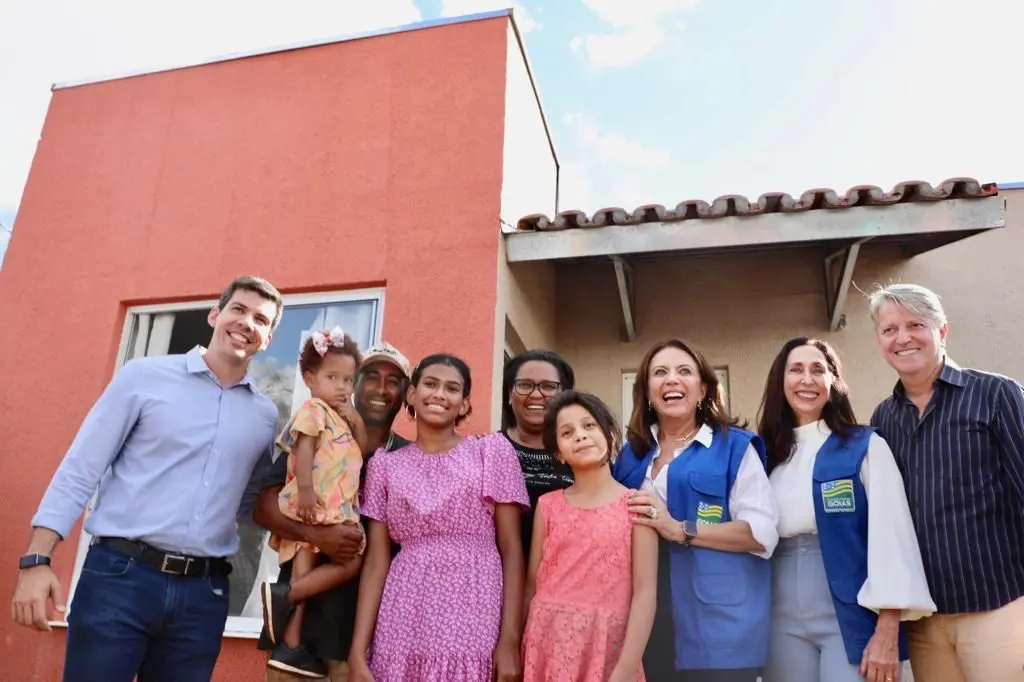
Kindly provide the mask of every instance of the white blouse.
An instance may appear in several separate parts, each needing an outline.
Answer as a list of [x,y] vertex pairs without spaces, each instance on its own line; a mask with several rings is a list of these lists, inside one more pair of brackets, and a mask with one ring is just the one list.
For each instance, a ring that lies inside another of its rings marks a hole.
[[[858,604],[870,610],[899,609],[903,611],[901,620],[916,620],[934,613],[936,608],[926,581],[917,537],[911,518],[902,477],[888,444],[876,434],[871,434],[867,454],[861,466],[860,476],[868,501],[868,576],[858,595]],[[794,429],[795,447],[790,460],[771,471],[770,480],[775,493],[780,515],[778,530],[781,538],[817,533],[813,492],[813,471],[817,453],[832,433],[823,420]]]
[[[778,511],[774,494],[767,475],[754,446],[749,446],[745,452],[729,495],[728,508],[732,520],[746,522],[750,527],[753,538],[765,548],[765,552],[750,552],[766,560],[771,557],[778,543]],[[654,464],[661,454],[658,438],[658,424],[652,426],[655,453],[640,489],[654,492],[667,506],[668,492],[668,464],[688,448],[679,448],[672,453],[670,461],[661,467],[655,480],[651,476]],[[706,448],[712,445],[714,431],[706,424],[701,426],[692,441]]]

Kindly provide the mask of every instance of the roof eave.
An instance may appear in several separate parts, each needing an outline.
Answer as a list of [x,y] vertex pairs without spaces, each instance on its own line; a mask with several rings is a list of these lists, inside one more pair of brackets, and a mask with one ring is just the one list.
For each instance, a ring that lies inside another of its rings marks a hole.
[[503,9],[453,17],[444,17],[398,26],[388,27],[351,34],[302,41],[246,51],[226,54],[174,65],[136,70],[84,79],[54,83],[51,87],[52,91],[172,71],[272,54],[407,32],[437,27],[478,21],[508,16],[511,17],[512,9]]
[[842,242],[880,238],[899,241],[909,253],[919,253],[966,236],[1005,226],[1005,199],[997,195],[982,198],[954,199],[931,202],[814,210],[797,213],[777,213],[670,222],[650,222],[637,225],[612,225],[555,230],[522,231],[505,235],[508,262],[544,261],[646,254],[658,252],[722,252],[739,249],[767,249],[827,242]]

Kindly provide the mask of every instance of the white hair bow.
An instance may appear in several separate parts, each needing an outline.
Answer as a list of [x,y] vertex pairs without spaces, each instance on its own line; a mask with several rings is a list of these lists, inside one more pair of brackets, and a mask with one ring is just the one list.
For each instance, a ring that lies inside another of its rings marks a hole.
[[345,340],[345,333],[339,326],[335,326],[329,330],[324,332],[319,331],[311,333],[312,342],[315,349],[321,357],[325,355],[330,347],[343,347]]

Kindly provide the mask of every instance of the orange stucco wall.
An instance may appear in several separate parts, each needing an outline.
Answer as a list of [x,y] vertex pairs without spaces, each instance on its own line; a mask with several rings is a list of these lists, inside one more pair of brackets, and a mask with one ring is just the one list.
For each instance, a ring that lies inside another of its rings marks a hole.
[[[55,91],[0,279],[0,443],[4,464],[0,518],[0,582],[8,599],[37,501],[86,413],[110,377],[127,304],[213,297],[237,274],[265,275],[286,293],[385,285],[384,336],[413,358],[438,349],[459,353],[475,368],[474,395],[490,396],[501,184],[507,17],[400,33]],[[6,616],[0,619],[0,679],[47,682],[61,678],[64,633],[39,634],[14,626]],[[263,661],[251,640],[226,640],[216,680],[261,680]],[[54,562],[66,587],[70,577],[75,540],[60,547]],[[485,431],[489,412],[479,408],[466,429]]]

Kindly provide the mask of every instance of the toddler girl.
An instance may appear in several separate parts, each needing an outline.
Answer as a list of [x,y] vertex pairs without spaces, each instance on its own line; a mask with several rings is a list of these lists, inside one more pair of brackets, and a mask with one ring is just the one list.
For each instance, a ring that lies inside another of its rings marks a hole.
[[[299,368],[311,396],[295,414],[280,435],[277,444],[280,451],[288,457],[286,482],[279,495],[280,510],[285,516],[309,524],[358,523],[356,509],[363,449],[366,442],[365,427],[351,400],[355,375],[361,360],[357,344],[338,327],[309,335],[301,350]],[[289,540],[272,535],[268,544],[279,553],[279,564],[293,562],[290,584],[264,582],[262,589],[264,619],[269,639],[278,645],[268,662],[270,667],[307,677],[324,677],[327,666],[301,643],[304,600],[344,583],[357,573],[362,556],[346,564],[317,561],[318,548],[302,542]]]
[[575,680],[626,682],[643,682],[642,658],[653,623],[656,602],[658,539],[654,530],[633,523],[626,503],[631,492],[613,479],[609,463],[617,447],[619,430],[608,407],[593,395],[567,390],[554,399],[549,407],[544,424],[544,446],[572,468],[575,482],[569,488],[544,494],[537,503],[525,594],[527,621],[523,641],[524,681]]

